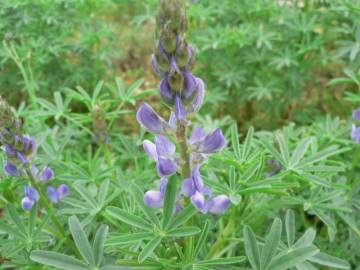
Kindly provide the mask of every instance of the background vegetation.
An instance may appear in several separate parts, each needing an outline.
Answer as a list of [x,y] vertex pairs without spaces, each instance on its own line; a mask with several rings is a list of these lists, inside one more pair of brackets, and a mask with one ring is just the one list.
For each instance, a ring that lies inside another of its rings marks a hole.
[[[297,269],[314,269],[312,263],[321,269],[360,269],[360,168],[360,146],[350,139],[351,111],[360,106],[360,6],[357,0],[305,0],[301,1],[273,0],[193,0],[188,2],[189,29],[188,40],[196,47],[197,59],[194,73],[205,81],[207,93],[204,106],[196,121],[210,129],[221,126],[229,142],[226,152],[210,159],[205,171],[205,180],[215,189],[230,196],[234,205],[223,217],[198,217],[197,224],[203,234],[208,233],[206,242],[191,259],[186,258],[187,264],[199,269],[215,269],[230,257],[247,255],[247,260],[232,269],[260,269],[245,246],[257,241],[261,248],[275,217],[274,228],[279,228],[280,219],[284,220],[283,239],[277,253],[293,249],[294,239],[285,229],[294,231],[297,239],[312,227],[317,236],[307,238],[306,248],[313,244],[322,251],[348,261],[349,268],[344,261],[322,257],[296,264]],[[136,216],[143,216],[133,189],[141,188],[141,192],[154,187],[156,173],[141,148],[142,139],[149,136],[141,132],[135,117],[139,102],[145,99],[160,104],[157,90],[158,82],[151,69],[150,57],[155,43],[154,29],[157,1],[103,0],[50,0],[0,0],[0,95],[15,107],[28,133],[36,137],[40,147],[38,164],[50,164],[56,173],[55,181],[66,182],[71,188],[71,195],[58,206],[58,215],[66,228],[69,216],[77,215],[90,240],[102,223],[109,225],[110,234],[105,244],[106,261],[142,269],[177,269],[170,259],[177,257],[179,264],[184,262],[177,249],[171,248],[171,240],[166,240],[156,250],[156,256],[163,260],[147,259],[141,267],[137,263],[138,252],[146,245],[137,238],[125,238],[132,226],[118,220],[105,209],[115,205]],[[39,269],[39,265],[29,258],[31,251],[40,249],[75,255],[62,243],[57,242],[46,228],[50,220],[32,221],[33,214],[23,213],[20,204],[24,183],[22,179],[11,178],[1,171],[0,176],[0,266],[11,269]],[[5,225],[20,226],[17,217],[30,228],[22,239]],[[74,216],[68,221],[71,228],[77,228],[79,221]],[[202,263],[208,259],[225,259],[219,263]],[[279,165],[274,169],[267,163],[274,159]],[[5,159],[4,154],[0,159],[1,168]],[[268,177],[275,170],[277,175]]]

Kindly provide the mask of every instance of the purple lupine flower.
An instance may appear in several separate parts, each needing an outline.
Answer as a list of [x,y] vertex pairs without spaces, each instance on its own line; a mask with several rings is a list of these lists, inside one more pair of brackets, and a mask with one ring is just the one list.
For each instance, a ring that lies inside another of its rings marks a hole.
[[200,172],[200,164],[196,164],[192,172],[191,178],[185,179],[182,183],[182,192],[187,196],[191,197],[191,201],[194,206],[202,213],[223,214],[227,210],[230,205],[230,199],[225,195],[219,195],[212,198],[212,192],[210,188],[204,185]]
[[69,188],[67,185],[63,184],[62,184],[57,188],[53,188],[55,187],[49,186],[47,188],[47,194],[50,200],[54,203],[58,203],[58,202],[69,194]]
[[21,172],[16,165],[15,166],[12,162],[8,161],[7,161],[4,167],[5,172],[9,175],[12,176],[21,176]]
[[359,121],[360,121],[360,108],[358,108],[354,110],[352,114],[353,119]]
[[54,177],[54,172],[50,167],[46,166],[45,166],[42,171],[39,177],[40,181],[44,181],[45,182],[53,179]]
[[164,177],[160,179],[159,186],[159,190],[151,190],[147,191],[144,195],[144,203],[150,207],[155,208],[162,208],[167,184],[168,179]]
[[211,196],[212,192],[210,188],[204,185],[200,172],[200,164],[196,164],[192,171],[192,173],[191,178],[189,178],[185,179],[182,183],[182,191],[186,196],[191,197],[191,201],[195,207],[199,209],[200,211],[205,212],[205,195]]
[[35,203],[36,202],[32,200],[28,197],[24,197],[21,202],[22,208],[26,211],[30,211],[33,207]]
[[356,127],[355,125],[352,125],[351,133],[350,134],[352,139],[358,143],[360,143],[360,127]]
[[213,214],[223,214],[229,207],[231,203],[229,197],[225,195],[218,195],[218,196],[211,198],[207,203],[207,211]]
[[197,88],[197,94],[193,101],[189,104],[187,109],[187,113],[194,113],[198,111],[201,107],[203,103],[205,95],[205,87],[203,82],[202,79],[198,78],[196,78],[198,87]]
[[223,149],[226,145],[226,140],[220,128],[215,129],[213,132],[206,135],[203,129],[198,127],[199,128],[195,128],[188,142],[191,146],[193,148],[194,152],[206,154],[214,153],[219,151]]
[[37,190],[34,188],[30,186],[26,186],[25,189],[25,196],[36,202],[39,200],[40,196]]
[[269,159],[267,163],[270,170],[270,172],[268,174],[269,177],[273,176],[279,173],[283,168],[283,165],[282,167],[281,163],[274,159]]
[[143,146],[145,151],[150,157],[152,159],[156,162],[157,166],[157,171],[160,177],[170,176],[176,172],[178,167],[176,161],[174,157],[175,151],[175,145],[166,137],[162,135],[157,135],[155,138],[155,144],[148,140],[143,141]]
[[175,99],[175,112],[176,118],[180,121],[185,121],[186,115],[187,113],[185,108],[182,103],[181,98],[177,96]]
[[27,211],[31,210],[34,205],[40,198],[40,196],[37,190],[34,188],[30,186],[26,186],[25,189],[25,197],[23,198],[21,203],[22,207],[25,211]]
[[151,132],[157,134],[165,134],[172,130],[171,129],[168,123],[154,111],[152,107],[148,104],[144,102],[140,107],[137,113],[137,120],[143,127],[147,129]]

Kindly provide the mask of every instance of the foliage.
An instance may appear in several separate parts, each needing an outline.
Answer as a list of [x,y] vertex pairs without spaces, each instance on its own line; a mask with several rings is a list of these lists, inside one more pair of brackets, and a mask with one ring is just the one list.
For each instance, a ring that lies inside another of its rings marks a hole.
[[[141,148],[142,141],[154,137],[141,129],[134,118],[141,100],[159,101],[156,81],[150,69],[157,1],[104,0],[100,1],[14,1],[0,0],[0,36],[3,42],[0,48],[0,95],[14,106],[14,115],[23,122],[23,131],[36,139],[39,150],[34,165],[51,167],[55,173],[54,184],[66,183],[70,188],[70,195],[52,206],[50,211],[40,203],[27,212],[20,208],[27,177],[12,177],[0,169],[0,269],[91,269],[95,270],[136,269],[250,269],[265,270],[360,269],[360,190],[359,173],[360,145],[350,138],[351,124],[359,124],[350,118],[351,110],[360,106],[360,7],[357,1],[349,0],[322,1],[262,1],[258,0],[188,1],[189,32],[187,37],[196,47],[196,64],[194,73],[202,77],[206,85],[206,97],[204,107],[192,122],[205,127],[207,132],[221,126],[228,143],[224,151],[211,156],[202,167],[203,181],[217,194],[225,194],[232,204],[224,215],[201,215],[185,198],[186,208],[174,214],[176,192],[169,185],[164,209],[152,209],[144,203],[143,193],[156,187],[157,172]],[[0,151],[0,168],[4,167],[7,160],[6,151]],[[54,222],[54,216],[66,234],[61,234]],[[166,112],[157,105],[157,111]]]

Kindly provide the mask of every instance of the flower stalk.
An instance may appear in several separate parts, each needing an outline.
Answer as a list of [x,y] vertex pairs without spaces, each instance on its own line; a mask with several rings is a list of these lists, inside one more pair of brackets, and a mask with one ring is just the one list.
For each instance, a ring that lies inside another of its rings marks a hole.
[[[147,103],[142,104],[137,113],[137,119],[140,125],[155,135],[155,143],[145,139],[143,145],[144,149],[151,159],[155,161],[158,174],[160,178],[158,190],[148,190],[144,196],[144,203],[153,208],[163,208],[165,191],[170,177],[178,172],[182,176],[181,190],[177,197],[177,211],[181,210],[189,201],[202,213],[223,214],[230,205],[230,199],[225,195],[214,196],[212,189],[204,184],[200,171],[201,166],[210,154],[220,151],[226,146],[226,140],[219,128],[207,134],[203,128],[198,127],[192,128],[191,136],[187,137],[191,124],[190,120],[200,109],[203,103],[205,94],[205,86],[202,79],[196,77],[192,74],[191,69],[194,63],[194,48],[187,43],[185,35],[187,24],[185,1],[181,0],[159,0],[158,12],[156,23],[156,36],[157,40],[152,60],[153,71],[161,78],[159,86],[159,93],[164,102],[168,104],[172,109],[168,122],[163,118]],[[167,138],[175,136],[175,144]],[[177,147],[180,155],[176,154]]]

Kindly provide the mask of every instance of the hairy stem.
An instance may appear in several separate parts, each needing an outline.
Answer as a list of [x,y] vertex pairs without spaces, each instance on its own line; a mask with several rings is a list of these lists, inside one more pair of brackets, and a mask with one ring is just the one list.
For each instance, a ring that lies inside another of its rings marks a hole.
[[186,126],[182,125],[181,124],[176,133],[176,137],[179,144],[180,149],[181,163],[181,175],[183,179],[191,177],[190,176],[190,171],[191,173],[190,164],[190,157],[186,141]]

